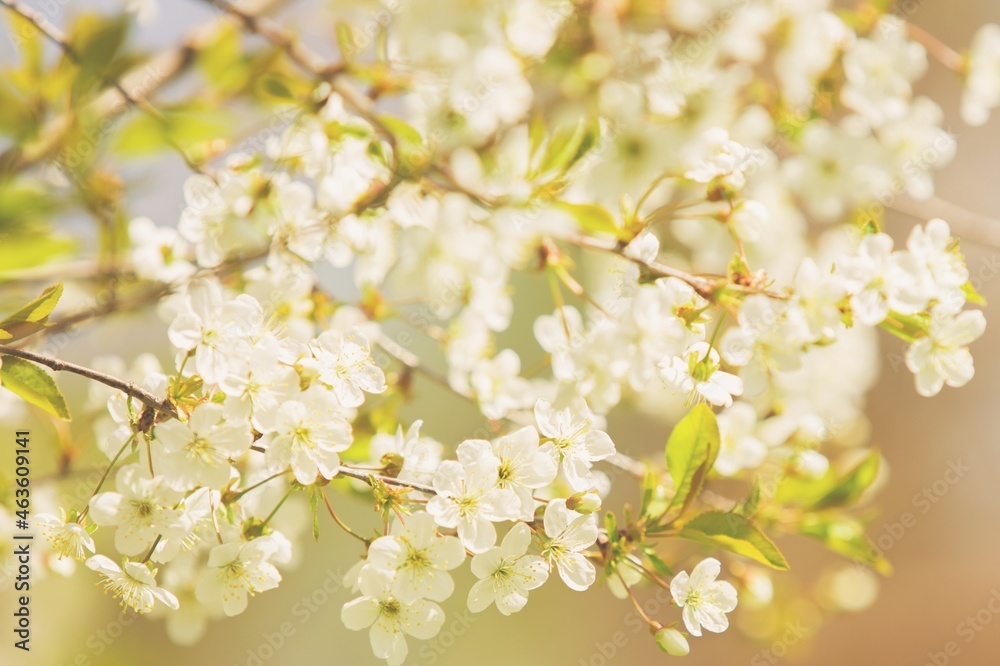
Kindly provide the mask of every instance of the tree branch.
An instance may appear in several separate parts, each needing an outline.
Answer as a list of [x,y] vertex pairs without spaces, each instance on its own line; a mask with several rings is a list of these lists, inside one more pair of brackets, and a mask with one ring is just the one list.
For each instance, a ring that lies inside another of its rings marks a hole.
[[45,366],[57,372],[69,372],[98,382],[123,392],[138,400],[151,409],[168,415],[173,418],[177,418],[178,414],[172,404],[166,399],[161,399],[131,382],[127,382],[89,368],[37,353],[0,344],[0,355],[6,355],[19,358]]
[[[624,253],[623,248],[613,241],[607,242],[592,238],[580,236],[554,237],[554,240],[565,242],[583,248],[612,253],[634,264],[662,277],[674,277],[688,284],[701,296],[710,301],[714,300],[713,294],[717,285],[715,280],[691,274],[658,262],[647,262],[639,258],[629,256]],[[726,288],[738,292],[760,294],[776,299],[783,300],[788,299],[788,294],[749,287],[737,284],[727,284]]]
[[[150,59],[131,69],[119,79],[122,86],[132,98],[143,101],[160,87],[187,71],[194,61],[194,57],[210,42],[219,26],[227,19],[220,18],[196,28],[177,46],[159,53]],[[39,139],[18,156],[12,167],[13,171],[23,171],[49,156],[74,125],[71,117],[80,111],[77,107],[67,112],[49,119],[39,132]],[[114,119],[130,106],[118,89],[112,87],[105,90],[86,106],[88,111],[92,111],[99,120]],[[258,13],[284,2],[284,0],[261,0],[252,3]]]
[[368,481],[369,477],[373,477],[389,486],[403,487],[429,494],[436,495],[437,491],[433,487],[415,482],[407,481],[392,477],[376,474],[368,470],[361,470],[349,467],[342,464],[339,468],[338,475],[346,476],[363,481]]
[[[57,46],[72,61],[79,66],[83,64],[79,54],[69,42],[64,33],[41,14],[26,6],[18,0],[0,0],[0,5],[17,14],[34,26],[38,31]],[[166,117],[143,97],[135,97],[124,87],[120,81],[112,77],[102,76],[104,82],[118,92],[128,105],[139,109],[164,126],[168,125]],[[202,167],[194,162],[180,146],[170,138],[167,142],[193,171],[206,173]]]
[[350,107],[374,127],[391,145],[395,146],[395,136],[378,118],[370,99],[342,80],[340,76],[345,70],[345,63],[331,63],[304,45],[278,24],[265,17],[247,12],[227,0],[202,0],[233,16],[248,32],[256,34],[279,48],[298,66],[318,79],[329,83],[333,90],[339,94]]
[[929,53],[946,67],[958,73],[964,73],[966,66],[965,59],[959,53],[942,42],[935,36],[911,22],[906,22],[906,29],[907,37],[925,47]]

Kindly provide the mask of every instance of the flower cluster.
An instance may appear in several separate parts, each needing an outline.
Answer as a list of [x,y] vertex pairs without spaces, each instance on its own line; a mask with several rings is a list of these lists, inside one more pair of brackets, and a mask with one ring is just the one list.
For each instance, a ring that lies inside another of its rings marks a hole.
[[[441,631],[456,569],[467,563],[477,580],[463,596],[472,612],[523,610],[531,592],[557,577],[570,589],[584,592],[602,576],[615,594],[640,606],[632,589],[650,582],[669,589],[688,635],[725,631],[738,587],[715,578],[742,556],[778,570],[789,566],[764,530],[777,524],[864,559],[864,523],[850,512],[876,477],[879,457],[864,450],[864,396],[876,379],[879,328],[907,341],[906,363],[922,396],[965,385],[974,377],[969,345],[985,332],[980,300],[947,221],[932,218],[900,241],[881,231],[884,209],[899,194],[925,199],[933,193],[933,170],[950,160],[955,148],[936,103],[913,92],[928,66],[928,49],[892,14],[835,12],[827,3],[678,1],[648,14],[642,3],[594,4],[533,0],[468,6],[456,0],[398,4],[373,67],[355,53],[348,72],[379,81],[371,97],[395,96],[407,120],[381,114],[334,81],[305,80],[293,121],[255,151],[232,153],[218,170],[188,178],[180,220],[134,220],[129,226],[133,275],[171,294],[158,303],[173,363],[116,364],[132,391],[96,392],[108,411],[93,428],[106,473],[85,504],[36,515],[52,557],[84,560],[122,605],[142,614],[163,606],[173,640],[196,642],[210,619],[243,613],[251,596],[274,589],[297,560],[310,511],[316,526],[325,512],[365,549],[345,583],[358,594],[340,612],[347,629],[368,630],[374,655],[395,666],[405,662],[408,638],[427,640]],[[453,447],[437,440],[433,415],[405,424],[397,409],[424,380],[440,384],[484,419],[484,429]],[[667,446],[668,466],[632,459],[612,441],[607,416],[621,403],[676,426]],[[966,65],[963,115],[981,123],[1000,99],[996,26],[980,31]],[[327,494],[369,492],[379,513],[373,530],[353,530],[339,519]],[[675,538],[706,543],[719,552],[684,573],[681,560],[666,562],[658,543]],[[643,486],[640,509],[597,514],[623,469]],[[718,476],[747,481],[747,499],[722,502],[699,493]],[[646,617],[658,644],[673,655],[689,650],[681,630]],[[526,322],[533,335],[511,335]],[[778,490],[762,495],[760,478]]]

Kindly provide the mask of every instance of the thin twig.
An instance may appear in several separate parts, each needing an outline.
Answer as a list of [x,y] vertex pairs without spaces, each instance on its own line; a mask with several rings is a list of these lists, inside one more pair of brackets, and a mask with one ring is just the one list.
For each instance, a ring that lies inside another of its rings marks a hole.
[[959,73],[964,73],[966,65],[965,59],[956,51],[945,44],[932,34],[912,23],[906,22],[906,30],[908,38],[923,45],[930,54],[947,68]]
[[[214,41],[219,26],[229,19],[219,18],[214,21],[200,25],[189,33],[179,45],[159,53],[131,69],[118,79],[123,87],[133,99],[143,100],[152,95],[156,90],[189,70],[198,54]],[[15,154],[10,151],[3,152],[2,156],[11,155],[10,168],[12,172],[21,172],[50,156],[76,125],[75,119],[82,109],[78,107],[73,107],[65,112],[49,118],[38,133],[38,139],[26,145]],[[106,89],[84,107],[88,115],[106,124],[121,115],[130,105],[117,89],[112,87]],[[284,0],[244,0],[244,4],[253,4],[253,12],[260,13],[286,1]]]
[[421,492],[436,495],[437,491],[433,487],[415,482],[407,481],[392,477],[376,474],[366,470],[359,470],[342,464],[339,468],[338,474],[367,482],[371,476],[389,486],[403,487],[412,489]]
[[268,18],[247,12],[226,0],[203,0],[208,3],[231,15],[249,32],[256,34],[279,48],[296,64],[319,80],[328,82],[334,91],[338,93],[351,108],[373,126],[391,145],[395,146],[395,136],[378,118],[370,99],[357,91],[339,77],[345,70],[344,62],[331,63],[304,45],[282,27]]
[[[707,300],[714,301],[718,281],[695,275],[666,265],[658,262],[647,262],[639,258],[628,256],[620,245],[613,241],[604,241],[593,238],[581,236],[567,236],[554,239],[583,248],[611,253],[620,257],[659,276],[677,278],[691,286],[696,292]],[[767,290],[759,289],[733,284],[727,284],[726,289],[744,293],[762,294],[774,299],[783,300],[788,298],[788,294]]]
[[364,543],[366,546],[371,543],[371,539],[368,539],[362,536],[353,530],[340,519],[334,511],[325,491],[325,489],[321,489],[322,496],[327,509],[331,517],[339,527],[350,535]]
[[[65,34],[40,13],[22,3],[18,0],[0,0],[0,4],[27,21],[49,40],[57,46],[71,61],[79,66],[84,64],[78,52],[69,42]],[[164,115],[154,107],[143,97],[135,97],[125,88],[119,80],[112,77],[102,76],[102,80],[118,92],[128,105],[139,109],[164,126],[170,125]],[[192,170],[209,175],[202,167],[194,162],[181,147],[171,139],[167,139],[167,143],[174,149]]]
[[52,357],[22,349],[15,348],[0,344],[0,355],[12,356],[43,365],[57,372],[68,372],[82,376],[123,392],[138,400],[151,409],[165,414],[173,418],[177,418],[178,414],[172,404],[166,399],[161,399],[131,382],[127,382],[98,371]]

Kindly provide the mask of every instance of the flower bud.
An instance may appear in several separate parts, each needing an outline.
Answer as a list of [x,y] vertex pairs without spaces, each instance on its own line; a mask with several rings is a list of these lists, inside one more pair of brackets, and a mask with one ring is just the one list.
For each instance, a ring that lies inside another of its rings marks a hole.
[[690,650],[688,642],[684,635],[678,630],[671,628],[661,628],[656,633],[654,637],[657,644],[661,650],[670,655],[675,656],[684,656],[688,654]]
[[590,514],[600,510],[602,505],[601,497],[590,490],[585,492],[577,493],[569,497],[566,502],[566,508],[582,514]]
[[380,463],[383,467],[382,474],[392,478],[397,478],[402,469],[404,462],[404,457],[397,453],[392,452],[383,455],[380,459]]
[[299,359],[295,365],[295,369],[300,376],[300,383],[306,386],[317,378],[319,374],[318,362],[312,357]]

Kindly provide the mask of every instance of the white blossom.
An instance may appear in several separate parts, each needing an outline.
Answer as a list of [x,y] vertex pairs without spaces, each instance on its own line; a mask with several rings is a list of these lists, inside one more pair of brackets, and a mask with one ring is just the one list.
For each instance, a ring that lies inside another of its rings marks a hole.
[[525,523],[516,523],[505,536],[500,545],[475,556],[471,563],[472,572],[480,579],[469,590],[468,607],[474,612],[481,612],[494,602],[502,615],[509,615],[522,609],[527,603],[529,591],[540,587],[547,579],[549,570],[546,562],[542,557],[526,554],[531,542],[531,531]]
[[985,318],[980,311],[964,311],[956,316],[941,308],[936,308],[932,313],[927,336],[917,339],[908,349],[906,355],[906,366],[916,375],[916,388],[921,395],[932,396],[938,393],[945,384],[955,387],[963,386],[971,380],[974,374],[973,361],[967,346],[983,334],[986,324]]
[[594,476],[591,470],[593,463],[615,455],[615,446],[608,434],[595,426],[593,414],[582,400],[578,400],[566,408],[557,410],[547,400],[540,400],[535,404],[534,413],[539,432],[550,440],[559,459],[561,469],[572,489],[579,491],[591,489],[595,486]]
[[324,332],[310,346],[318,364],[320,381],[331,387],[342,407],[353,408],[360,406],[364,401],[364,393],[380,393],[386,390],[384,374],[371,357],[370,344],[359,328],[353,327],[340,334],[330,331]]
[[596,579],[596,571],[594,566],[582,552],[596,542],[598,535],[596,516],[592,514],[584,515],[567,508],[565,499],[550,500],[546,506],[543,521],[546,538],[541,549],[541,554],[558,572],[564,583],[573,590],[582,591],[590,587]]
[[277,552],[278,546],[274,539],[269,537],[261,537],[248,542],[233,541],[213,547],[208,556],[208,567],[198,584],[196,592],[198,601],[204,604],[221,607],[227,616],[239,615],[247,608],[247,596],[276,588],[281,580],[281,576],[275,566],[268,561]]
[[448,528],[455,528],[464,546],[474,553],[480,553],[492,547],[496,540],[496,530],[492,523],[516,519],[521,513],[520,501],[513,490],[498,488],[498,460],[488,453],[466,464],[449,460],[442,462],[433,478],[433,486],[437,493],[427,504],[427,512],[433,515],[438,525]]
[[704,342],[698,342],[687,349],[683,356],[664,359],[660,364],[660,373],[663,380],[677,391],[690,397],[697,393],[702,398],[714,405],[725,406],[731,405],[733,396],[741,395],[743,391],[743,384],[740,378],[720,369],[721,363],[718,352]]
[[377,658],[386,659],[389,666],[399,666],[405,661],[408,651],[406,636],[422,639],[430,639],[440,631],[445,619],[444,613],[436,603],[421,598],[411,603],[404,603],[392,595],[393,573],[369,565],[361,569],[358,578],[358,585],[362,596],[344,605],[341,612],[341,619],[347,628],[356,631],[370,627],[369,633],[372,650]]
[[458,538],[450,536],[437,536],[434,516],[421,511],[406,518],[405,528],[401,522],[396,522],[390,535],[378,538],[372,542],[368,552],[368,561],[371,566],[394,573],[391,589],[393,596],[404,604],[412,604],[421,598],[440,602],[450,597],[454,589],[454,583],[448,572],[461,565],[465,558],[465,550]]
[[682,618],[687,629],[694,636],[702,636],[702,628],[715,633],[720,633],[728,629],[729,623],[726,614],[734,610],[737,604],[737,592],[731,583],[716,580],[721,570],[720,562],[713,558],[708,558],[696,565],[690,575],[683,571],[677,573],[671,581],[670,586],[672,596],[675,603],[682,608]]
[[107,593],[120,600],[123,609],[130,608],[141,614],[150,612],[153,608],[155,601],[159,601],[169,608],[176,610],[178,606],[178,600],[171,592],[156,586],[155,571],[140,563],[125,561],[121,567],[104,555],[94,555],[86,561],[87,567],[103,575],[102,585]]

